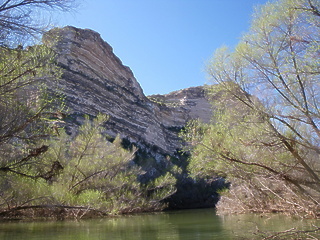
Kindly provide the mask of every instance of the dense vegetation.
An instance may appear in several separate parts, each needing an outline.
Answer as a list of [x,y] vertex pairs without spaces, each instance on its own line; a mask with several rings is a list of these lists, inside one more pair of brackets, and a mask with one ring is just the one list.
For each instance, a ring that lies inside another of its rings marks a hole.
[[[74,138],[67,134],[64,129],[57,129],[57,135],[37,142],[42,147],[31,150],[28,156],[18,161],[11,160],[6,166],[2,168],[1,181],[3,205],[1,215],[6,216],[11,216],[19,211],[30,216],[30,211],[35,216],[73,217],[80,218],[84,216],[94,216],[123,213],[160,210],[164,207],[161,200],[174,192],[175,178],[169,173],[145,184],[141,184],[137,177],[143,173],[139,167],[132,162],[134,151],[124,150],[121,145],[121,141],[118,137],[111,143],[101,134],[106,117],[100,116],[93,120],[86,119]],[[35,151],[37,155],[31,155]]]
[[215,109],[211,124],[203,124],[193,121],[185,133],[185,137],[193,146],[191,162],[189,168],[195,177],[206,177],[216,175],[224,176],[231,184],[230,190],[222,191],[222,197],[217,210],[231,212],[286,212],[315,217],[319,217],[320,185],[320,166],[319,162],[320,150],[320,83],[319,79],[320,55],[319,35],[320,29],[320,2],[316,0],[282,0],[268,3],[257,10],[253,19],[251,28],[234,50],[230,51],[225,47],[218,49],[208,67],[208,71],[215,85],[208,86],[208,94]]
[[[1,26],[0,41],[0,194],[0,216],[5,217],[23,216],[30,217],[54,217],[58,218],[92,216],[136,212],[161,210],[166,206],[162,200],[175,192],[175,184],[176,180],[170,172],[166,172],[154,179],[142,183],[137,180],[145,173],[132,161],[136,150],[126,150],[121,146],[121,141],[118,137],[111,143],[107,141],[108,136],[105,135],[103,125],[108,117],[100,115],[95,118],[84,118],[81,126],[75,128],[73,134],[68,135],[64,128],[68,117],[65,113],[63,96],[55,86],[61,75],[61,71],[55,62],[55,54],[53,50],[42,45],[34,45],[24,49],[24,45],[46,30],[46,26],[35,19],[35,12],[47,10],[68,10],[72,5],[73,1],[50,0],[46,1],[31,0],[10,0],[0,3],[0,22]],[[175,169],[168,169],[173,173]]]
[[197,193],[197,197],[212,195],[211,191],[222,185],[210,185],[217,176],[227,179],[231,184],[231,188],[221,192],[222,197],[217,210],[232,212],[286,212],[319,218],[320,184],[320,174],[319,156],[320,152],[319,69],[320,49],[319,45],[320,5],[319,0],[283,0],[267,4],[257,10],[250,30],[232,52],[225,47],[218,49],[208,67],[208,71],[215,85],[208,86],[208,95],[215,109],[211,124],[192,121],[184,133],[184,138],[191,143],[191,158],[183,163],[174,158],[157,178],[146,181],[142,169],[134,163],[136,149],[124,149],[120,138],[108,143],[103,126],[108,116],[84,117],[81,125],[74,129],[73,134],[67,134],[64,128],[70,119],[65,115],[63,96],[55,87],[55,92],[50,91],[61,76],[61,70],[55,63],[55,52],[43,45],[36,45],[23,49],[30,37],[43,32],[44,26],[35,24],[33,9],[44,8],[69,10],[72,1],[50,0],[46,1],[28,0],[9,0],[0,5],[0,111],[0,217],[23,216],[54,216],[59,218],[91,216],[159,210],[165,208],[164,198],[174,207],[178,203],[187,207],[191,192]]

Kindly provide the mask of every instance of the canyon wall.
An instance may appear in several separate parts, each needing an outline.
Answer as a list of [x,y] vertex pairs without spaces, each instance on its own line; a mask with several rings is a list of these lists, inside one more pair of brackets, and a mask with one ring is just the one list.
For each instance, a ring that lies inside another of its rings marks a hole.
[[98,33],[87,29],[80,29],[68,26],[63,28],[55,28],[44,35],[43,42],[54,49],[58,53],[57,62],[63,69],[62,78],[59,82],[59,88],[63,91],[70,114],[74,116],[82,116],[86,114],[95,116],[99,113],[107,114],[110,118],[106,124],[106,132],[112,137],[119,135],[124,139],[149,153],[157,159],[167,155],[174,156],[182,146],[182,142],[178,135],[178,131],[185,126],[187,121],[198,118],[206,122],[211,118],[211,108],[205,96],[204,87],[194,87],[177,91],[164,95],[145,96],[141,87],[129,67],[123,65],[120,59],[114,54],[111,46],[102,39]]

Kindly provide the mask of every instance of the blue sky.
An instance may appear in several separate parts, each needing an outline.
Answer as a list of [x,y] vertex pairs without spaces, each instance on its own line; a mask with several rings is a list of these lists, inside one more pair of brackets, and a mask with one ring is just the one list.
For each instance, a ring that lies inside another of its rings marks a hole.
[[157,94],[163,94],[189,87],[202,85],[208,83],[205,66],[215,50],[224,45],[234,47],[243,33],[249,28],[254,6],[266,3],[268,0],[82,0],[81,4],[74,13],[59,15],[58,26],[70,25],[81,28],[88,28],[100,33],[103,39],[112,46],[116,55],[122,60],[123,64],[129,66],[143,89],[146,95]]

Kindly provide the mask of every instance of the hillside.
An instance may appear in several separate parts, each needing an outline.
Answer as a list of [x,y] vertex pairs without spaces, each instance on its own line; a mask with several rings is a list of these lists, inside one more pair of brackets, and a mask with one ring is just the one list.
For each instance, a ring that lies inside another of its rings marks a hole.
[[166,155],[174,156],[182,146],[181,140],[176,134],[189,120],[199,118],[205,121],[209,121],[211,113],[210,105],[206,99],[203,87],[194,87],[178,91],[165,95],[145,96],[141,87],[129,67],[123,65],[120,59],[114,54],[111,46],[102,39],[98,33],[87,29],[79,29],[69,26],[62,28],[57,28],[50,31],[43,37],[43,42],[57,51],[58,55],[58,64],[64,69],[62,79],[59,84],[66,97],[66,103],[69,108],[69,114],[80,118],[84,113],[95,117],[99,112],[109,115],[109,120],[106,124],[106,131],[112,138],[119,134],[125,142],[136,145],[139,149],[154,157],[161,159]]

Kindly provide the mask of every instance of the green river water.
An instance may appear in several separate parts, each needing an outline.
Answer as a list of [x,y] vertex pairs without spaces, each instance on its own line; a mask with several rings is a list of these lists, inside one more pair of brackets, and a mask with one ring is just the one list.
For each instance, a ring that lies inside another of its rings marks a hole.
[[232,215],[218,216],[213,209],[203,209],[199,210],[188,210],[158,213],[133,215],[91,220],[69,221],[5,222],[0,223],[0,239],[4,240],[103,240],[201,240],[214,239],[218,240],[239,239],[246,237],[250,239],[260,239],[256,233],[258,228],[261,231],[282,231],[294,227],[302,229],[311,228],[313,224],[320,225],[320,221],[310,220],[302,220],[298,218],[292,218],[277,214],[271,215],[256,215],[252,214],[240,215]]

